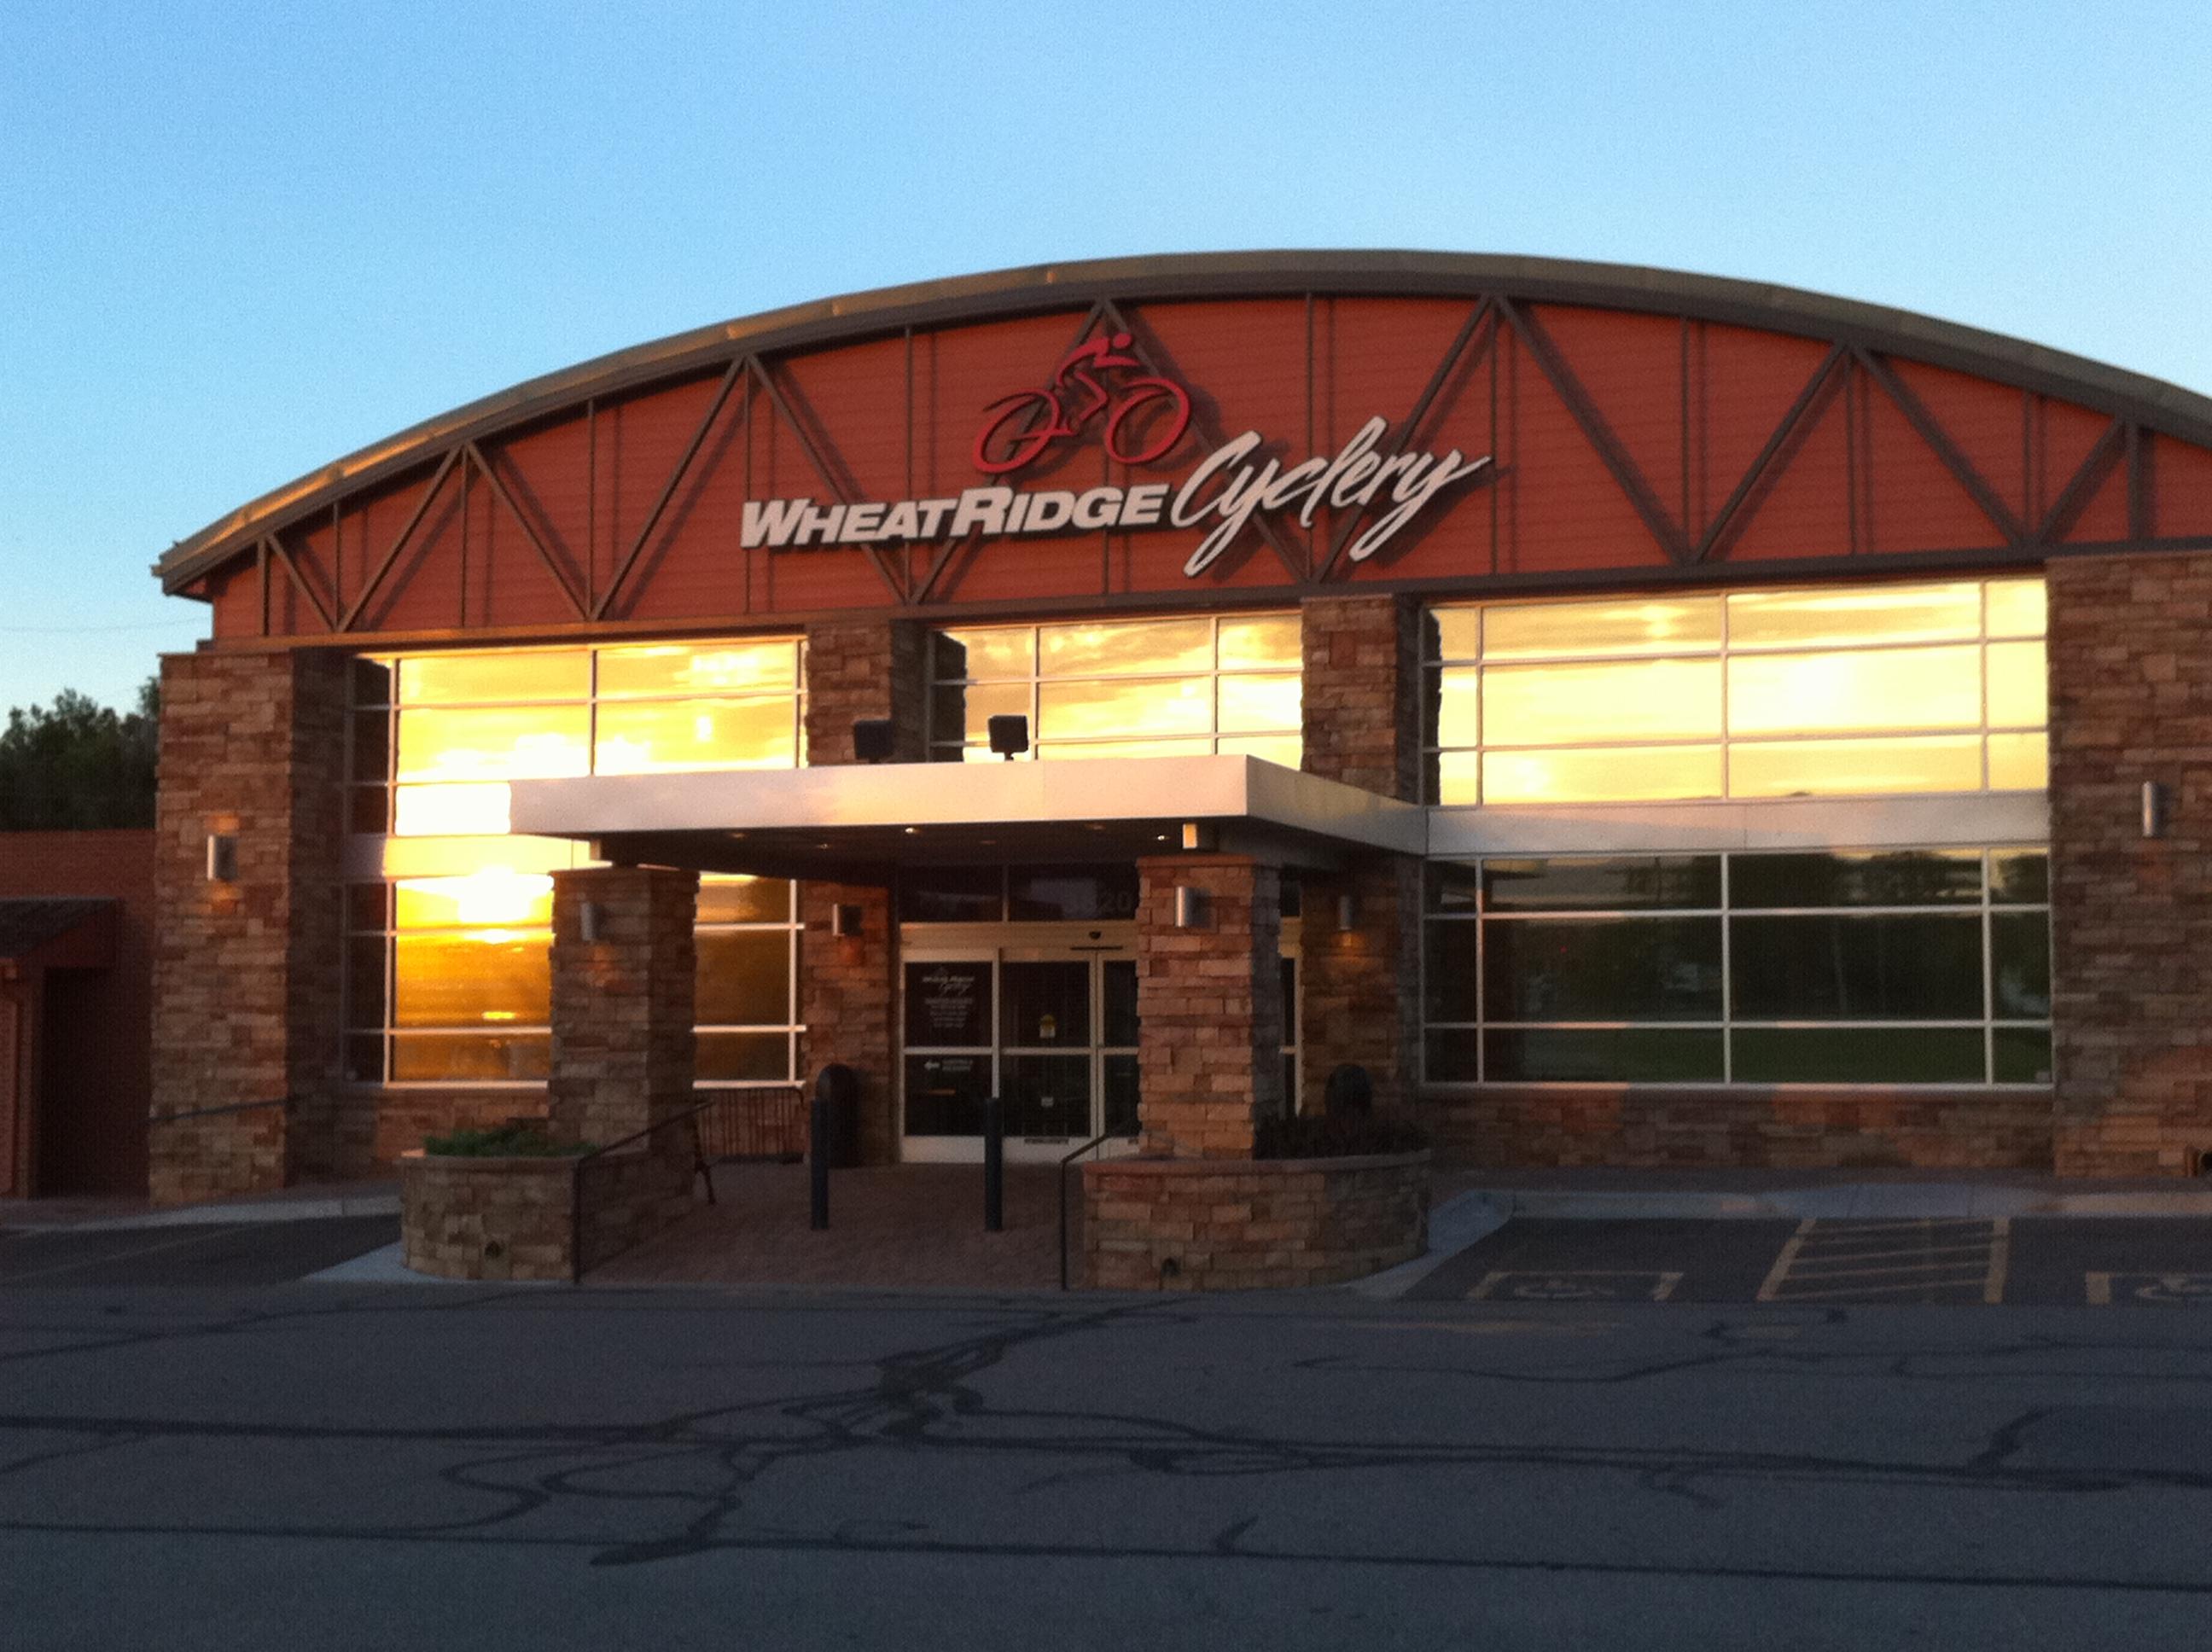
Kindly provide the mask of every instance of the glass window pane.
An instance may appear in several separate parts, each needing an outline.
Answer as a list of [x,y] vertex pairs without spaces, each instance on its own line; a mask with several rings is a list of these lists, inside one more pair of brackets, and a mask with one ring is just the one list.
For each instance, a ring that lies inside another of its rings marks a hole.
[[383,835],[387,831],[390,804],[389,789],[381,786],[364,786],[350,788],[349,826],[353,833],[367,835]]
[[1994,904],[2044,904],[2049,902],[2048,855],[2045,850],[1994,850],[1990,855],[1990,897]]
[[1045,677],[1208,671],[1213,664],[1212,625],[1206,618],[1159,621],[1077,623],[1041,627],[1038,635],[1038,674]]
[[904,966],[904,1027],[906,1045],[916,1048],[988,1048],[991,1044],[993,964],[981,960],[915,963]]
[[1446,747],[1473,747],[1480,740],[1480,671],[1471,667],[1445,668],[1431,668],[1428,678],[1429,695],[1428,723],[1430,743]]
[[550,925],[553,882],[550,875],[520,872],[501,866],[490,866],[459,877],[400,880],[394,887],[394,926],[404,930],[440,927],[542,928]]
[[1486,920],[1483,925],[1485,1005],[1489,1019],[1502,1021],[1720,1020],[1722,1012],[1721,924],[1717,916],[1574,920]]
[[2046,633],[2046,586],[2041,578],[1991,580],[1987,586],[1987,626],[1990,637],[2041,637]]
[[1478,607],[1433,608],[1426,615],[1425,660],[1472,660],[1480,654],[1481,610]]
[[354,937],[347,943],[344,1016],[345,1024],[353,1029],[380,1029],[386,1024],[386,980],[388,940],[380,935]]
[[1719,798],[1723,790],[1722,750],[1718,746],[1675,746],[1539,751],[1490,751],[1482,759],[1485,802],[1494,805]]
[[702,1083],[736,1083],[787,1080],[791,1077],[790,1037],[787,1033],[703,1031],[696,1036],[696,1081]]
[[524,708],[492,708],[466,710],[405,710],[398,714],[398,750],[395,774],[401,780],[475,781],[531,777],[578,775],[586,774],[589,708],[580,705]]
[[1158,681],[1046,682],[1039,689],[1039,738],[1060,740],[1090,738],[1139,738],[1182,733],[1208,734],[1213,727],[1212,678],[1202,677]]
[[1740,743],[1729,750],[1729,795],[1741,798],[1966,791],[1981,788],[1980,739],[1971,735],[1915,738]]
[[659,644],[601,649],[598,659],[598,692],[602,697],[654,695],[777,694],[790,696],[798,692],[797,644],[788,638],[766,641],[722,641],[703,644]]
[[992,1089],[992,1062],[988,1056],[908,1056],[905,1068],[904,1101],[906,1133],[912,1136],[972,1136],[982,1133],[983,1103]]
[[1006,1133],[1029,1139],[1077,1140],[1091,1137],[1091,1062],[1088,1055],[1025,1054],[1003,1056],[1001,1066]]
[[1055,742],[1041,748],[1036,756],[1058,761],[1091,759],[1211,756],[1215,747],[1211,737],[1200,736],[1177,740],[1165,739],[1146,741],[1074,742]]
[[350,778],[356,781],[380,782],[390,777],[389,713],[381,709],[356,714],[351,720],[352,733]]
[[1469,922],[1431,922],[1425,926],[1425,1016],[1431,1023],[1472,1023],[1481,1019],[1478,978],[1477,926]]
[[2049,1084],[2053,1078],[2050,1029],[2044,1028],[1998,1027],[1992,1030],[1995,1083]]
[[410,705],[584,700],[590,695],[589,653],[582,649],[507,653],[456,653],[414,656],[398,662],[400,702]]
[[1721,903],[1721,861],[1719,856],[1653,856],[1594,859],[1487,859],[1482,865],[1481,882],[1485,907],[1492,912],[1628,911],[1661,909],[1717,909]]
[[1738,854],[1729,860],[1729,904],[1735,908],[1875,906],[1979,905],[1982,896],[1981,856],[1977,850],[1838,853]]
[[384,1052],[386,1042],[380,1036],[349,1036],[344,1042],[343,1075],[346,1082],[351,1084],[380,1084],[386,1080]]
[[1485,612],[1483,647],[1486,657],[1492,659],[1617,653],[1656,654],[1717,649],[1721,641],[1721,600],[1717,598],[1638,598],[1492,607]]
[[346,926],[349,932],[380,932],[388,927],[387,885],[381,882],[353,884],[348,886],[346,896]]
[[1222,755],[1247,755],[1291,769],[1300,768],[1302,759],[1302,737],[1297,734],[1225,736],[1216,743],[1216,750]]
[[1978,727],[1982,724],[1979,648],[1960,647],[1733,658],[1729,666],[1729,724],[1732,735]]
[[[1475,750],[1442,753],[1436,760],[1431,793],[1440,805],[1475,805],[1480,801],[1480,772],[1482,758]],[[1511,800],[1510,790],[1506,800]]]
[[797,738],[793,700],[780,698],[732,701],[678,701],[604,704],[599,709],[595,771],[604,774],[793,767],[795,762]]
[[1995,734],[1989,737],[1989,784],[1991,790],[2043,790],[2048,787],[2048,737],[2039,733]]
[[1982,1031],[1978,1028],[1832,1028],[1783,1029],[1738,1027],[1733,1034],[1733,1076],[1737,1083],[1983,1083],[1984,1066]]
[[1302,666],[1302,623],[1299,615],[1291,614],[1221,620],[1218,635],[1218,665],[1225,671],[1276,667],[1297,670]]
[[391,1078],[394,1082],[538,1083],[546,1079],[550,1067],[550,1036],[542,1032],[483,1035],[398,1035],[391,1039]]
[[1863,644],[1978,638],[1981,632],[1981,592],[1977,582],[1856,587],[1848,589],[1761,591],[1731,593],[1727,598],[1729,637],[1732,648]]
[[350,703],[356,708],[386,706],[391,702],[393,666],[388,662],[357,657],[350,664],[349,670]]
[[1134,959],[1102,959],[1102,990],[1103,1020],[1101,1036],[1102,1047],[1133,1048],[1139,1043],[1138,991],[1137,967]]
[[504,835],[510,829],[510,790],[504,782],[480,784],[404,787],[394,789],[392,834],[398,836],[427,836]]
[[1473,914],[1478,908],[1481,873],[1475,865],[1431,861],[1427,867],[1428,909],[1433,912]]
[[1025,683],[979,686],[941,686],[932,692],[932,738],[938,740],[962,740],[971,745],[988,750],[988,719],[994,715],[1031,715],[1030,687]]
[[702,1025],[781,1025],[791,1022],[790,965],[790,931],[781,929],[702,932],[696,935],[696,1023]]
[[1137,914],[1139,880],[1133,865],[1048,865],[1012,867],[1009,872],[1010,918],[1014,921],[1096,921],[1133,919]]
[[1598,1082],[1719,1082],[1723,1077],[1723,1032],[1718,1029],[1528,1029],[1491,1031],[1484,1036],[1487,1079],[1493,1081]]
[[2039,641],[1993,643],[1988,647],[1988,720],[1990,726],[2039,727],[2047,722],[2047,671],[2045,644]]
[[1090,1041],[1090,967],[1087,962],[1009,961],[1000,965],[1000,1043],[1006,1047],[1086,1046]]
[[996,680],[1025,678],[1035,673],[1035,632],[1031,627],[953,629],[936,634],[936,677],[939,682]]
[[1994,912],[1990,920],[1994,1016],[2005,1019],[2047,1019],[2051,1012],[2050,920],[2047,913],[2037,912]]
[[1433,1083],[1472,1083],[1479,1081],[1478,1056],[1479,1034],[1472,1029],[1433,1030],[1425,1035],[1425,1079]]
[[1744,1019],[1980,1020],[1984,1016],[1980,919],[1973,914],[1739,917],[1731,920],[1731,970],[1735,1014]]
[[394,1024],[400,1027],[459,1027],[499,1023],[544,1027],[550,1011],[550,937],[543,932],[512,932],[494,929],[479,932],[404,932],[395,937]]
[[697,918],[701,924],[721,922],[784,922],[790,917],[792,884],[787,880],[758,877],[709,875],[702,878],[698,898]]
[[1485,742],[1490,745],[1536,746],[1651,739],[1718,738],[1721,732],[1721,664],[1716,659],[1488,668],[1485,673]]
[[1297,675],[1224,676],[1218,680],[1218,728],[1225,732],[1293,730],[1301,727],[1302,679]]

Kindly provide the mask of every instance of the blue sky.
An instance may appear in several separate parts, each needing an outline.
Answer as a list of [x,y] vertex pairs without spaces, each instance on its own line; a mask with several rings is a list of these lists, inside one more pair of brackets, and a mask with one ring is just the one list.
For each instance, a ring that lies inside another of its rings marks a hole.
[[205,610],[161,598],[146,567],[171,544],[245,500],[400,427],[540,372],[695,325],[852,289],[1027,263],[1123,253],[1251,247],[1402,246],[1595,258],[1782,282],[1966,320],[2212,392],[2203,180],[2212,170],[2212,9],[2200,5],[1465,4],[761,5],[62,5],[0,1],[0,708],[71,687],[125,701],[155,657],[205,635]]

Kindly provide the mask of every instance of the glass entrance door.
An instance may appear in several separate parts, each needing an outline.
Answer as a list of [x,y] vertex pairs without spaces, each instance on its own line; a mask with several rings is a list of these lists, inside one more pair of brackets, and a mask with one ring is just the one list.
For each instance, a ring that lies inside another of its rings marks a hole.
[[970,1160],[981,1156],[984,1102],[994,1093],[1004,1100],[1008,1158],[1049,1161],[1107,1130],[1135,1134],[1138,1084],[1135,963],[1128,947],[1096,944],[938,949],[909,954],[903,966],[905,1049],[905,1157],[914,1160]]

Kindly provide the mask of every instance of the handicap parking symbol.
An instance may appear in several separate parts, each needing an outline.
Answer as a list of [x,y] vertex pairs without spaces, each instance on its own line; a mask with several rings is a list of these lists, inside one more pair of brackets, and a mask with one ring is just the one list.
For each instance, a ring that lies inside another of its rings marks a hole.
[[1680,1272],[1560,1271],[1496,1271],[1488,1274],[1469,1294],[1470,1300],[1508,1300],[1533,1303],[1611,1303],[1667,1300],[1681,1280]]
[[2212,1273],[2122,1273],[2091,1272],[2085,1274],[2085,1293],[2089,1304],[2101,1306],[2143,1304],[2182,1306],[2212,1305]]

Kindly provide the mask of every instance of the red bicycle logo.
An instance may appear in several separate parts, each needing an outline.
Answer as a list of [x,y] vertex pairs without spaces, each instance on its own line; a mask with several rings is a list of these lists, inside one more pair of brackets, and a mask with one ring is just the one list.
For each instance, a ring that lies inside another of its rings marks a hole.
[[[989,404],[972,450],[974,464],[984,475],[1002,475],[1027,466],[1059,441],[1074,440],[1103,411],[1103,445],[1111,459],[1129,466],[1151,463],[1172,449],[1189,424],[1192,410],[1188,392],[1170,379],[1153,375],[1121,376],[1112,390],[1098,376],[1109,369],[1121,375],[1144,364],[1129,353],[1133,335],[1121,332],[1080,344],[1060,363],[1046,388],[1021,392]],[[1145,428],[1164,413],[1164,420],[1147,440]],[[1133,424],[1131,420],[1142,413],[1150,416]]]

